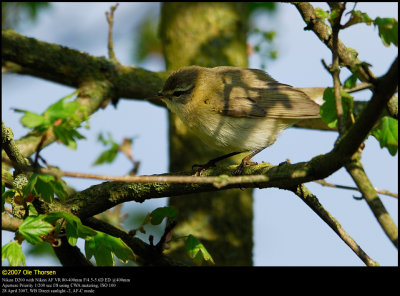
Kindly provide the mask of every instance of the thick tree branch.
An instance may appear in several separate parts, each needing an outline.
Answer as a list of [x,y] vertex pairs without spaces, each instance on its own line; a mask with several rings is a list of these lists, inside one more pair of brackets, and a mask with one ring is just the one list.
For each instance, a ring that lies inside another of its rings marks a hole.
[[61,245],[58,247],[53,247],[53,249],[57,257],[60,261],[63,266],[93,266],[93,264],[88,260],[86,258],[82,253],[78,247],[70,245],[66,237],[61,237]]
[[145,70],[141,68],[124,66],[102,57],[93,57],[86,53],[55,44],[41,41],[21,35],[12,30],[2,30],[2,55],[3,63],[7,61],[15,63],[23,67],[19,73],[27,74],[76,88],[89,81],[108,81],[112,87],[112,95],[117,98],[121,97],[128,98],[142,99],[155,95],[161,88],[169,73],[158,73]]

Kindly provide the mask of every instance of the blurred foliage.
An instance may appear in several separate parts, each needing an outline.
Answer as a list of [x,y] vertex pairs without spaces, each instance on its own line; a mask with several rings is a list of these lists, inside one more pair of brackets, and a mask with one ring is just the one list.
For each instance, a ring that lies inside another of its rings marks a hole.
[[[162,55],[161,41],[158,35],[158,28],[159,16],[155,17],[154,13],[151,13],[144,17],[142,21],[137,28],[138,37],[135,41],[133,55],[134,61],[139,63],[144,61],[152,55]],[[265,30],[262,28],[250,28],[249,33],[249,37],[252,36],[255,44],[249,45],[249,55],[256,54],[260,56],[261,67],[264,68],[267,61],[272,60],[277,58],[277,51],[273,44],[274,38],[277,32],[270,30]],[[273,2],[249,2],[248,10],[251,18],[257,15],[261,15],[275,13],[277,12],[277,3]]]
[[275,12],[277,8],[277,3],[275,2],[249,2],[248,4],[248,8],[250,15],[255,12],[263,11],[264,12]]
[[134,60],[139,62],[143,61],[150,55],[154,54],[158,55],[162,55],[161,39],[158,36],[158,23],[159,19],[152,14],[148,14],[142,21],[139,25],[137,29],[138,36],[135,41],[134,48]]
[[15,29],[19,25],[21,21],[36,21],[39,11],[51,7],[51,4],[48,2],[2,2],[2,28],[5,29],[11,28]]

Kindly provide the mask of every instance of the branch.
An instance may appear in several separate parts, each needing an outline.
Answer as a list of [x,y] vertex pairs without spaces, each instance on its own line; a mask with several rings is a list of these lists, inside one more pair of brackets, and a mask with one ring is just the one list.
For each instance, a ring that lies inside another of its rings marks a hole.
[[126,66],[121,65],[103,57],[93,57],[86,53],[63,46],[41,41],[21,35],[12,30],[2,30],[2,58],[4,62],[14,62],[22,67],[19,73],[30,75],[76,88],[80,87],[82,83],[95,80],[100,81],[107,81],[112,87],[113,96],[134,99],[142,99],[153,96],[162,88],[164,82],[168,76],[168,73],[162,72],[158,73],[145,70],[141,68]]
[[327,224],[354,252],[367,266],[375,266],[379,265],[377,262],[370,258],[342,227],[335,218],[331,216],[329,212],[325,210],[316,197],[315,197],[303,184],[290,191],[292,191],[298,196]]
[[64,236],[65,237],[61,237],[61,245],[58,247],[53,247],[53,249],[57,257],[63,266],[93,266],[93,265],[82,253],[79,248],[75,246],[71,246],[68,242],[67,238]]
[[115,53],[113,47],[113,41],[112,37],[113,27],[114,17],[114,13],[117,8],[119,4],[118,3],[110,7],[110,12],[106,12],[106,18],[109,25],[108,38],[108,51],[110,60],[114,62],[118,63],[118,61],[115,55]]
[[[303,29],[308,30],[312,30],[323,43],[332,51],[334,50],[333,38],[332,33],[330,27],[323,22],[316,16],[314,8],[310,3],[306,2],[293,2],[292,4],[296,6],[307,26]],[[338,39],[337,48],[337,53],[340,60],[340,64],[345,66],[351,71],[356,69],[354,72],[358,77],[361,81],[366,82],[374,83],[375,77],[368,67],[363,64],[357,57],[354,53],[354,51],[350,50]]]
[[335,10],[338,11],[338,15],[332,22],[332,66],[330,70],[333,79],[334,87],[334,97],[335,101],[336,113],[338,121],[338,126],[339,134],[341,135],[345,132],[346,128],[344,113],[342,103],[340,91],[341,91],[340,74],[339,62],[338,49],[338,45],[339,39],[338,37],[340,29],[340,21],[343,13],[345,9],[345,5],[339,2],[330,3],[331,11]]
[[143,242],[143,241],[137,238],[132,236],[125,232],[109,224],[95,218],[89,218],[81,221],[86,225],[92,228],[106,233],[115,237],[121,238],[132,250],[138,257],[138,262],[143,265],[150,266],[181,266],[185,264],[171,259],[163,254],[157,246],[152,246]]
[[22,172],[25,168],[30,166],[29,162],[22,154],[15,143],[13,139],[14,135],[11,129],[5,126],[4,122],[2,120],[2,147],[9,158],[12,164],[16,169],[17,173]]
[[378,196],[376,191],[366,174],[358,156],[356,156],[351,163],[346,165],[346,169],[354,180],[367,203],[381,226],[386,234],[395,246],[398,248],[398,229],[395,223],[385,208],[383,204]]
[[[320,184],[320,185],[334,188],[351,190],[358,191],[359,191],[359,188],[357,187],[348,186],[329,183],[324,180],[316,180],[313,182]],[[396,198],[398,198],[398,194],[390,192],[391,191],[385,190],[381,190],[374,188],[377,193],[384,195],[390,196]]]
[[8,231],[15,232],[17,231],[19,226],[22,224],[23,220],[10,216],[4,212],[2,214],[2,219],[1,223],[2,227],[2,230],[6,230]]

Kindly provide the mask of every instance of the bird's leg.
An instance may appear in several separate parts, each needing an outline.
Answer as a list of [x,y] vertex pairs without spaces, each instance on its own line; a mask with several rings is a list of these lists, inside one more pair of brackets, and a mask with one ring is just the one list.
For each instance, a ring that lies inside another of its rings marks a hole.
[[235,176],[241,175],[245,166],[248,165],[254,165],[258,164],[256,162],[252,162],[250,161],[253,157],[264,149],[265,148],[262,148],[254,150],[252,153],[251,153],[242,159],[241,163],[237,168],[233,174]]
[[197,164],[194,164],[192,167],[192,171],[195,167],[199,167],[198,168],[196,171],[196,176],[201,175],[203,171],[211,167],[215,167],[217,162],[230,157],[238,154],[242,152],[233,152],[213,159],[212,159],[205,164],[201,165]]

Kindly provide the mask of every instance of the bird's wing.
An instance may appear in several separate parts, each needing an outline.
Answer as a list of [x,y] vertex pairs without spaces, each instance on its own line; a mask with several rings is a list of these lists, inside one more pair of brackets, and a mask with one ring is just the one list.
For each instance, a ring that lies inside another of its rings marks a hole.
[[215,110],[224,115],[235,117],[249,117],[257,118],[261,117],[278,118],[297,119],[320,118],[320,106],[309,98],[305,93],[290,86],[273,81],[269,81],[262,87],[250,87],[245,90],[242,88],[225,89],[224,92],[228,91],[230,95],[224,94],[225,98],[229,97],[229,100],[223,101],[215,99],[211,101]]

